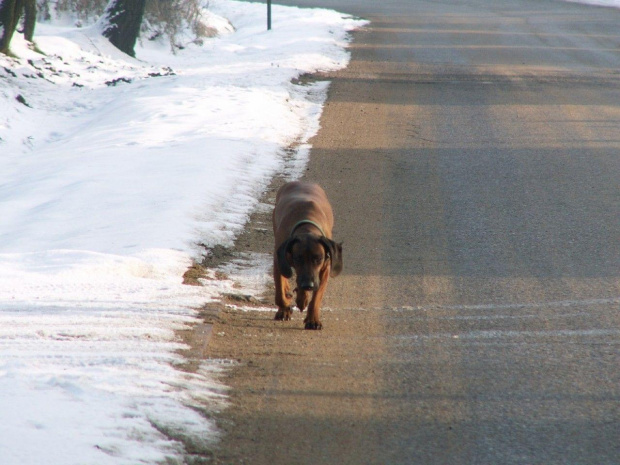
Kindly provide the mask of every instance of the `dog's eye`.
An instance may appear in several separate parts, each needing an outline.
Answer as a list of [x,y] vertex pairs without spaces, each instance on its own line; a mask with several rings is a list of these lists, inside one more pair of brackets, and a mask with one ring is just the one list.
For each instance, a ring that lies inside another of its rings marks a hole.
[[315,264],[319,264],[323,261],[323,257],[321,256],[315,256],[314,258],[314,262]]

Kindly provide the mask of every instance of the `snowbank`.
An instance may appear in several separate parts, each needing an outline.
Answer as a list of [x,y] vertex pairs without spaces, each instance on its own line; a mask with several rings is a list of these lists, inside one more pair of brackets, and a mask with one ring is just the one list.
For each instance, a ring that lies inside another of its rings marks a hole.
[[216,381],[222,363],[206,363],[194,374],[174,368],[183,361],[177,351],[184,346],[174,332],[196,322],[196,308],[230,289],[229,281],[207,281],[204,287],[182,286],[181,275],[201,251],[195,244],[231,244],[272,176],[284,168],[286,147],[303,143],[316,131],[327,85],[294,86],[290,81],[304,73],[342,68],[347,64],[347,32],[363,23],[331,11],[274,7],[273,31],[265,31],[265,5],[223,0],[209,0],[209,15],[220,36],[170,55],[168,43],[144,42],[136,49],[138,60],[124,56],[99,36],[95,27],[78,29],[39,23],[35,42],[45,56],[30,50],[16,35],[12,48],[18,59],[0,56],[0,339],[0,457],[3,465],[51,464],[127,464],[183,461],[182,437],[208,445],[217,435],[207,416],[195,409],[219,409],[225,401],[225,388]]

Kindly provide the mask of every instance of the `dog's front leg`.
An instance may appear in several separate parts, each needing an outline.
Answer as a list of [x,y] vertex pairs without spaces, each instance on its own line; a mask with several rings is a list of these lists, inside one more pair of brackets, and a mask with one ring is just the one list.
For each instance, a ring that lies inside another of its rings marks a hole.
[[281,275],[278,266],[277,259],[274,265],[275,302],[278,308],[278,309],[274,319],[287,321],[291,319],[292,311],[292,296],[288,279]]
[[308,291],[300,290],[299,287],[296,290],[297,297],[296,298],[296,305],[298,308],[301,313],[305,310],[309,303],[311,298],[312,291]]
[[326,290],[329,277],[330,268],[327,266],[319,273],[320,281],[319,288],[314,293],[310,302],[307,315],[304,321],[305,325],[305,329],[319,330],[322,329],[322,324],[320,320],[320,307],[323,296]]

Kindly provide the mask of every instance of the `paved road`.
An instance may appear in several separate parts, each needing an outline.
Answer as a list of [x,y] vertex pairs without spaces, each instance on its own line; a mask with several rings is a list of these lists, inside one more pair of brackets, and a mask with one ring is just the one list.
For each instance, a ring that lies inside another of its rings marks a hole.
[[[221,457],[254,463],[498,464],[619,464],[620,460],[620,76],[620,11],[547,0],[376,1],[298,0],[283,3],[334,8],[373,20],[370,28],[355,35],[350,68],[328,77],[333,80],[318,136],[314,138],[308,177],[323,184],[335,205],[337,239],[344,240],[346,273],[329,284],[325,330],[319,335],[281,330],[265,317],[225,314],[220,324],[238,339],[212,345],[215,356],[236,353],[246,366],[233,382],[237,406]],[[272,345],[250,346],[251,338],[279,340]]]

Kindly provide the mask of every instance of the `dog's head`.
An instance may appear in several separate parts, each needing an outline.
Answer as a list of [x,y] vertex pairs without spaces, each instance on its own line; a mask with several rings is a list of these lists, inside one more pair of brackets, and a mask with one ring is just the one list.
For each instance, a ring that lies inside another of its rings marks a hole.
[[300,234],[286,240],[277,250],[277,261],[281,274],[287,278],[292,277],[294,268],[297,278],[297,285],[299,289],[308,291],[318,289],[320,282],[320,272],[329,266],[331,276],[337,276],[343,269],[342,254],[342,244],[337,243],[325,237],[318,237],[311,234]]

